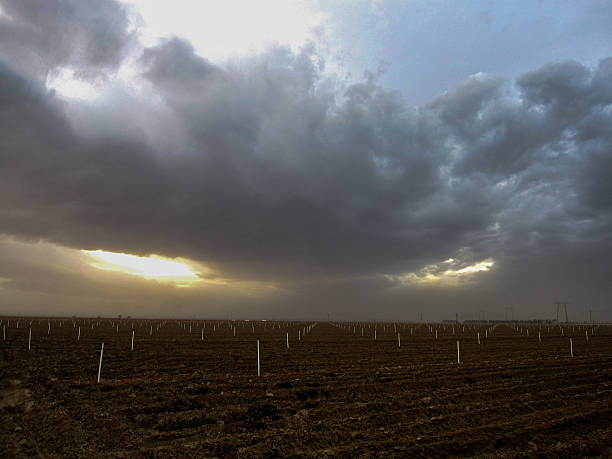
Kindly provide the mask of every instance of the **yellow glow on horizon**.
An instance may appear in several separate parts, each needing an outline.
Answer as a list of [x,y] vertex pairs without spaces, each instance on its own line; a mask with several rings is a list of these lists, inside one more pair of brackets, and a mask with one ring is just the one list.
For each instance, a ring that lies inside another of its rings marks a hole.
[[450,258],[442,262],[435,264],[428,265],[416,272],[411,272],[400,275],[386,276],[389,279],[404,284],[408,283],[412,284],[429,285],[459,285],[460,283],[473,281],[473,275],[477,273],[489,271],[495,264],[494,260],[490,258],[460,269],[447,269],[441,272],[441,266],[454,263],[456,260]]
[[91,251],[83,250],[82,252],[90,256],[92,260],[89,264],[93,267],[98,269],[110,271],[115,271],[138,276],[147,279],[173,283],[180,287],[187,287],[202,280],[193,266],[183,259],[169,259],[155,255],[143,257],[122,253],[117,253],[100,250]]

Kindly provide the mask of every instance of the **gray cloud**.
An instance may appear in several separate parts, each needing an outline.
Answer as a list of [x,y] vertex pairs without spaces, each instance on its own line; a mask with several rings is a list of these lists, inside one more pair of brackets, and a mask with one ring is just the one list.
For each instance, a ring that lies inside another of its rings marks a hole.
[[108,71],[116,69],[121,62],[133,38],[132,34],[128,31],[129,21],[124,7],[114,0],[105,1],[57,0],[1,0],[0,6],[5,16],[0,16],[0,42],[4,45],[0,49],[0,57],[9,62],[20,71],[44,78],[58,67],[69,66],[73,68],[78,76],[84,79],[105,78]]
[[[148,97],[126,92],[129,102],[109,106],[63,101],[4,53],[0,76],[0,232],[25,240],[42,239],[70,247],[187,257],[203,261],[227,277],[278,283],[292,292],[295,305],[316,301],[367,310],[366,302],[389,301],[390,314],[399,314],[404,301],[450,301],[452,294],[393,284],[385,275],[405,273],[453,257],[463,266],[493,257],[497,265],[486,277],[488,284],[466,284],[455,291],[466,305],[474,300],[495,301],[501,290],[526,302],[529,294],[539,302],[556,287],[566,286],[571,275],[559,268],[559,260],[582,271],[572,279],[581,287],[563,295],[588,295],[589,286],[598,298],[610,292],[600,275],[610,269],[612,206],[611,59],[603,60],[595,70],[572,60],[547,64],[518,78],[516,85],[496,76],[474,75],[421,108],[407,107],[399,93],[381,87],[374,75],[367,75],[362,82],[346,86],[325,72],[323,61],[312,46],[295,53],[281,47],[219,67],[197,55],[189,43],[175,38],[145,50],[138,61]],[[130,37],[122,10],[112,3],[97,12],[112,22],[97,31],[86,24],[76,35],[86,46],[74,56],[69,46],[50,52],[33,38],[23,39],[17,29],[10,32],[13,49],[40,47],[56,64],[111,72],[118,67]],[[33,27],[37,33],[64,29],[65,14],[58,25],[18,3],[4,3],[2,8],[13,17],[12,27]],[[84,8],[62,2],[70,21],[83,21]],[[116,46],[96,49],[101,33],[109,33]]]

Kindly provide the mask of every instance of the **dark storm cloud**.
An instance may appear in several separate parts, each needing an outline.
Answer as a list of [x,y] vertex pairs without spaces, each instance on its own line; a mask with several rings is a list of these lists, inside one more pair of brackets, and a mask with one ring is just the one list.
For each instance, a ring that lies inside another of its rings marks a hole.
[[190,43],[175,37],[164,41],[160,46],[145,49],[140,60],[147,69],[143,75],[154,84],[168,92],[177,93],[182,93],[187,97],[195,91],[201,91],[207,80],[213,75],[221,73],[219,69],[196,55],[194,50]]
[[[93,105],[82,112],[58,98],[6,55],[0,69],[0,232],[24,239],[44,239],[71,247],[187,257],[204,261],[230,277],[285,282],[308,301],[320,287],[330,301],[347,302],[346,289],[353,292],[351,303],[393,286],[386,274],[400,274],[454,257],[461,266],[491,258],[497,262],[491,286],[516,285],[537,274],[535,267],[554,266],[558,259],[576,261],[582,247],[592,256],[581,281],[609,268],[612,182],[611,59],[603,60],[595,70],[573,61],[547,64],[518,78],[516,85],[492,75],[477,74],[421,108],[407,107],[398,93],[381,87],[373,75],[347,87],[324,72],[324,63],[311,46],[296,54],[281,47],[219,67],[198,56],[188,42],[173,38],[143,51],[138,63],[146,85],[147,100],[133,96],[131,111],[151,114],[132,124],[121,103],[111,110]],[[85,52],[73,62],[87,69],[116,68],[130,39],[122,10],[109,7],[118,16],[107,29],[116,46]],[[19,24],[33,24],[34,38],[21,38],[18,32],[11,32],[12,46],[36,51],[39,30],[64,30],[65,24],[50,24],[16,2],[2,7]],[[63,65],[74,61],[69,47],[52,58]],[[564,277],[551,270],[540,275],[546,285]],[[76,35],[95,48],[99,31],[82,38],[77,29]],[[122,128],[96,128],[113,125],[113,118],[122,119]]]
[[0,8],[6,16],[0,16],[0,56],[22,71],[44,78],[49,72],[60,66],[71,66],[82,79],[104,78],[107,71],[117,68],[124,56],[132,37],[128,29],[128,19],[123,7],[113,0],[106,1],[86,0],[0,0]]

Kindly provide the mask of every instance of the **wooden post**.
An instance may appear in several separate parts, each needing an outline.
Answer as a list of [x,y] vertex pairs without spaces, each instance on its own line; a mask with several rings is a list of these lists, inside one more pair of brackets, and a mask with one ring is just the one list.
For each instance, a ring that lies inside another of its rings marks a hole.
[[456,343],[457,347],[457,364],[460,364],[460,348],[459,341],[458,339]]
[[98,372],[97,379],[97,383],[100,383],[101,369],[103,357],[104,346],[104,342],[102,342],[101,347],[100,355]]
[[258,337],[257,342],[257,372],[258,378],[261,374],[260,365],[260,342]]

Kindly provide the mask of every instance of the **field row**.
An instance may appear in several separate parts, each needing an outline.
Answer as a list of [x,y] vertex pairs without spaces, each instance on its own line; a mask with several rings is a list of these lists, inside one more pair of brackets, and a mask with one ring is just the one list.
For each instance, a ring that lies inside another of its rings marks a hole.
[[[447,324],[363,324],[366,330],[377,330],[377,338],[357,335],[357,324],[269,323],[238,327],[234,338],[231,322],[217,323],[204,341],[194,339],[188,332],[189,322],[166,322],[153,335],[136,340],[134,351],[130,351],[131,329],[108,321],[93,327],[101,333],[75,342],[71,323],[63,335],[53,328],[48,336],[41,335],[29,352],[23,336],[14,336],[1,344],[0,380],[22,394],[23,401],[3,410],[4,445],[15,445],[25,455],[66,455],[254,457],[350,457],[379,454],[388,457],[459,455],[610,455],[612,446],[612,329],[607,326],[541,327],[514,327],[506,325],[458,326],[454,334]],[[100,384],[96,382],[101,337],[106,344]],[[262,375],[257,377],[256,337],[260,339]],[[461,365],[456,362],[456,340],[461,342]],[[43,322],[31,326],[37,334],[45,330]],[[286,334],[301,337],[286,343]],[[569,348],[570,335],[573,340],[573,358]],[[486,332],[478,345],[476,334]],[[398,328],[402,338],[400,347],[396,336]]]

